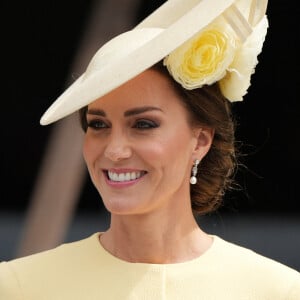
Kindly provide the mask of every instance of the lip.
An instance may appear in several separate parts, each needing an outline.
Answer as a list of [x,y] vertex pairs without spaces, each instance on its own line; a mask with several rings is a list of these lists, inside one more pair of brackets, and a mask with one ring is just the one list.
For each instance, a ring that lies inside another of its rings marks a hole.
[[[110,169],[103,169],[102,171],[106,182],[108,186],[116,188],[124,188],[132,186],[143,180],[145,176],[147,173],[146,171],[142,171],[138,169],[132,169],[126,168],[118,169],[112,168]],[[108,177],[108,171],[115,172],[113,173],[119,174],[124,173],[139,172],[143,172],[144,174],[139,178],[133,180],[127,181],[118,182],[116,181],[111,181]]]

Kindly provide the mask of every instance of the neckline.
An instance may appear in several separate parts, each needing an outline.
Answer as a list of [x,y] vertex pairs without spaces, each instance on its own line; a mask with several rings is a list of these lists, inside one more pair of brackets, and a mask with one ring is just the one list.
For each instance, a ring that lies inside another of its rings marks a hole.
[[92,239],[93,244],[93,248],[96,249],[97,255],[106,261],[107,263],[114,264],[121,266],[130,267],[128,266],[142,267],[159,269],[164,268],[172,268],[172,269],[188,267],[196,264],[203,263],[206,261],[210,261],[210,259],[216,251],[218,247],[219,241],[219,237],[215,235],[209,235],[212,239],[212,243],[208,249],[203,253],[199,256],[193,259],[181,262],[161,264],[153,263],[131,262],[121,259],[115,256],[105,249],[100,242],[100,237],[103,232],[98,232],[93,234],[90,238]]

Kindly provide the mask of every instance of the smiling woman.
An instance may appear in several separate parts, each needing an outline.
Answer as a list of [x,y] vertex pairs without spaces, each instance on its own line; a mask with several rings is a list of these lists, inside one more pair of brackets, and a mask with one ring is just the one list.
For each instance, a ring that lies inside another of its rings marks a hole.
[[[153,66],[151,70],[120,87],[114,92],[103,97],[102,103],[114,103],[118,100],[121,107],[126,105],[130,108],[130,103],[135,101],[139,107],[124,112],[124,116],[134,115],[138,122],[135,126],[141,129],[149,129],[159,128],[154,131],[157,136],[165,125],[163,121],[170,121],[169,125],[174,131],[174,141],[166,143],[166,137],[160,137],[167,145],[170,152],[163,161],[170,157],[174,162],[181,157],[175,149],[180,149],[184,137],[185,129],[188,125],[193,134],[197,133],[197,129],[202,129],[197,144],[207,144],[210,148],[209,152],[201,161],[197,182],[190,187],[191,201],[193,212],[202,214],[213,211],[220,205],[224,192],[233,185],[232,178],[236,162],[234,144],[234,126],[228,101],[223,97],[217,85],[207,86],[201,90],[189,91],[182,89],[180,85],[170,79],[168,71],[160,62]],[[99,118],[94,121],[91,115],[104,115],[104,110],[94,110],[90,105],[88,110],[86,106],[80,110],[80,118],[82,127],[85,132],[90,127],[106,127]],[[184,124],[180,124],[178,116],[187,116]],[[214,135],[214,139],[210,141],[204,139]],[[143,134],[152,135],[154,130]],[[176,103],[179,111],[174,111]],[[150,144],[149,149],[153,149],[154,144]],[[190,174],[191,163],[187,170]],[[157,106],[148,106],[157,102]],[[141,121],[143,122],[143,128],[141,128]],[[203,155],[197,157],[198,161]],[[205,148],[205,154],[209,150]],[[116,119],[121,122],[121,118]],[[209,146],[213,142],[213,147]]]
[[[232,187],[237,155],[234,136],[235,126],[231,110],[234,101],[242,100],[250,84],[250,78],[257,62],[257,56],[261,51],[268,24],[265,14],[266,1],[226,0],[170,0],[131,31],[121,34],[103,46],[95,55],[84,74],[59,97],[41,118],[41,124],[46,125],[79,110],[81,124],[84,131],[83,154],[91,179],[111,217],[109,229],[79,241],[62,245],[54,249],[0,264],[0,298],[7,299],[173,299],[300,299],[300,276],[297,271],[250,250],[228,242],[201,229],[195,219],[195,214],[206,214],[218,209],[225,192]],[[255,40],[255,47],[249,47]]]
[[[183,104],[173,88],[169,78],[153,70],[148,70],[105,96],[90,104],[86,110],[86,118],[82,127],[87,127],[84,142],[84,156],[93,182],[100,194],[107,209],[115,214],[148,214],[152,212],[161,211],[162,207],[168,211],[172,211],[172,216],[181,215],[183,211],[190,211],[189,179],[193,161],[202,159],[209,149],[212,141],[213,130],[200,127],[192,127],[188,114]],[[125,180],[126,177],[138,172],[141,176],[135,180]],[[96,110],[105,113],[95,115]],[[107,176],[110,173],[112,177]]]

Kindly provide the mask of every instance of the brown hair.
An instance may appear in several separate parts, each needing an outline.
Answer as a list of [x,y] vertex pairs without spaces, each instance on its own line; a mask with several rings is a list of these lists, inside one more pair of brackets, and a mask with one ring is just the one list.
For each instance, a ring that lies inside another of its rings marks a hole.
[[[203,126],[214,129],[214,136],[212,145],[206,156],[202,159],[197,176],[197,184],[191,186],[191,203],[194,214],[204,214],[215,211],[221,204],[224,193],[233,186],[233,175],[237,164],[236,159],[235,140],[234,136],[235,126],[231,111],[230,102],[221,94],[218,83],[193,90],[187,90],[183,88],[176,82],[170,76],[167,69],[163,65],[161,61],[151,68],[167,77],[172,83],[182,102],[189,113],[192,126]],[[85,132],[87,129],[86,113],[87,107],[83,107],[79,112],[81,127]]]
[[232,188],[234,183],[233,177],[237,164],[235,144],[235,123],[231,111],[231,104],[221,93],[218,83],[211,85],[207,85],[197,89],[191,90],[184,89],[182,86],[172,79],[163,63],[161,62],[153,66],[153,69],[168,77],[172,83],[182,102],[189,113],[192,126],[202,126],[214,129],[214,136],[212,145],[206,156],[202,159],[197,176],[197,183],[191,186],[191,202],[194,214],[204,214],[215,211],[221,205],[223,196],[226,190]]

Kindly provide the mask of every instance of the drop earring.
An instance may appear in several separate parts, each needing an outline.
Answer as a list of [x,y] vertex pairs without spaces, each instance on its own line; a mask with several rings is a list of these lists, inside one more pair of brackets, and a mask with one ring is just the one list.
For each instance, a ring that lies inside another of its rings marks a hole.
[[190,184],[194,184],[193,185],[197,183],[197,179],[196,177],[198,170],[198,166],[200,162],[200,160],[196,159],[193,166],[192,171],[192,175],[190,179]]

